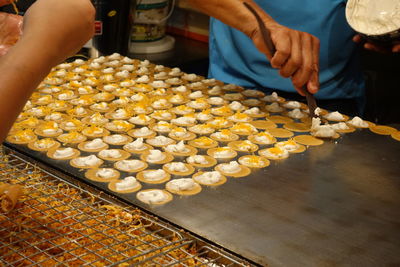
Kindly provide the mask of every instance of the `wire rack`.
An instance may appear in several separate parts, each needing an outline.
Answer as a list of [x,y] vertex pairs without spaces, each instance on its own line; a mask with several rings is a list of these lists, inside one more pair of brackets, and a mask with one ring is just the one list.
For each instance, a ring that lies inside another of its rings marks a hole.
[[119,203],[100,192],[85,188],[81,184],[69,183],[25,160],[13,153],[0,152],[0,182],[5,182],[24,185],[25,194],[13,211],[8,214],[0,213],[0,266],[157,266],[249,266],[249,263],[218,248],[194,237],[133,207]]

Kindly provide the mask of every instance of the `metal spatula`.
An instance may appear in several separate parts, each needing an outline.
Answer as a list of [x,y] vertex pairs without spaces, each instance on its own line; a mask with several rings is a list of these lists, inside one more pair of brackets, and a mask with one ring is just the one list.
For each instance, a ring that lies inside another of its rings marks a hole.
[[[255,9],[248,4],[248,3],[244,2],[243,4],[251,11],[257,20],[264,42],[266,46],[270,52],[272,56],[275,54],[276,50],[271,38],[269,30],[266,28],[263,22],[258,14]],[[315,114],[315,110],[317,107],[316,101],[313,95],[307,90],[306,86],[303,86],[302,90],[305,95],[307,103],[309,109],[309,113],[310,117],[319,117]]]

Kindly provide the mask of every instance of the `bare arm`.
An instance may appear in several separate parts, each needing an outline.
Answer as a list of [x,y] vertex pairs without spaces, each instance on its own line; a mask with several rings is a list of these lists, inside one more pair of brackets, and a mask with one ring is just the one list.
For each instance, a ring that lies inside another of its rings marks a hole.
[[[319,89],[318,73],[319,71],[319,40],[313,35],[291,29],[279,24],[263,10],[252,0],[188,0],[192,5],[201,11],[220,20],[226,24],[241,31],[249,37],[260,51],[265,54],[270,61],[273,67],[279,69],[279,73],[284,77],[291,78],[293,84],[297,91],[301,92],[303,86],[307,86],[308,91],[315,94]],[[271,31],[271,37],[276,48],[276,53],[271,55],[265,46],[261,36],[261,34],[254,16],[244,7],[243,2],[246,2],[256,9],[258,13],[263,19],[265,26]]]
[[23,34],[18,42],[10,49],[8,53],[0,58],[0,116],[1,120],[0,129],[0,141],[3,141],[13,123],[25,104],[32,92],[49,72],[53,66],[59,63],[79,49],[93,34],[94,9],[89,0],[38,0],[35,4],[30,7],[24,18],[24,27]]

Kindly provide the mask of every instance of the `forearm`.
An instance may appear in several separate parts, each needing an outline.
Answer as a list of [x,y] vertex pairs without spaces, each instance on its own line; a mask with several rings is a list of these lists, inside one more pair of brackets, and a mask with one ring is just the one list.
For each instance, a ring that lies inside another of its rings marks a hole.
[[228,25],[242,32],[248,36],[251,37],[255,29],[257,29],[257,23],[254,16],[244,5],[243,2],[247,2],[259,12],[266,24],[271,23],[271,24],[276,22],[259,7],[254,1],[250,0],[187,0],[191,5],[199,10],[204,13],[219,20]]
[[1,57],[0,64],[1,81],[0,84],[0,116],[1,120],[0,135],[0,141],[3,141],[16,118],[33,91],[49,72],[51,68],[55,63],[54,58],[48,50],[43,49],[43,45],[27,37],[20,40],[5,56]]

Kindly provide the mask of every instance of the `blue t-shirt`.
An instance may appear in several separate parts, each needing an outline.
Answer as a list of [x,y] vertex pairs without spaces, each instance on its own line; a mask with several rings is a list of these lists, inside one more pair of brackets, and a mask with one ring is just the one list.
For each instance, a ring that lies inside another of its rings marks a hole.
[[[255,0],[269,15],[279,23],[293,29],[310,33],[319,38],[320,42],[320,91],[316,94],[317,98],[326,99],[349,98],[358,98],[364,96],[364,82],[360,67],[359,55],[358,50],[352,39],[354,32],[347,23],[345,17],[346,0],[281,0],[277,1],[265,0]],[[232,83],[246,87],[257,88],[267,88],[276,89],[288,92],[295,92],[291,80],[281,77],[276,69],[271,67],[266,56],[257,50],[250,39],[241,32],[215,19],[211,19],[210,28],[210,63],[209,76],[223,81],[227,83]]]

